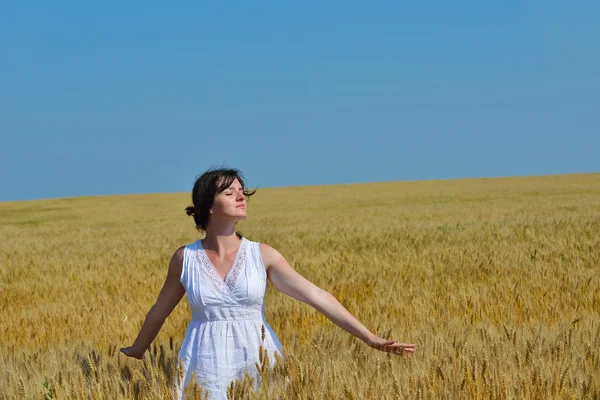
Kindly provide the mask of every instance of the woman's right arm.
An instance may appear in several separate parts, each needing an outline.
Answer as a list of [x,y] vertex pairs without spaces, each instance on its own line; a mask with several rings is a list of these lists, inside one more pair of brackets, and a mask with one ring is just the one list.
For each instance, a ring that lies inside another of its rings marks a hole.
[[170,262],[166,279],[155,304],[151,307],[147,315],[140,331],[132,346],[119,349],[126,355],[135,358],[142,359],[143,355],[157,335],[166,319],[185,294],[185,290],[180,281],[183,263],[183,255],[184,247],[180,247],[173,255]]

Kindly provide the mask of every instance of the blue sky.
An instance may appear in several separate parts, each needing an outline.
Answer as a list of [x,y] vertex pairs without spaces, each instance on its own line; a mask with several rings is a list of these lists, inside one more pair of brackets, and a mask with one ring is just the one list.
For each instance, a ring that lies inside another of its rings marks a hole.
[[209,167],[223,164],[243,170],[249,186],[267,187],[384,181],[558,174],[600,171],[600,23],[600,3],[591,1],[419,2],[299,2],[180,3],[124,2],[89,4],[66,2],[16,2],[0,5],[0,201],[96,195],[190,191],[196,176]]

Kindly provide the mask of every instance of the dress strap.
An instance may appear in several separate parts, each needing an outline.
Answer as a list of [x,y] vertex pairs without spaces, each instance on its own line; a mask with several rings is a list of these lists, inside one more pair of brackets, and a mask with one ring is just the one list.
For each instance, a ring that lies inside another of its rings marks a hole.
[[249,255],[252,259],[254,267],[258,272],[258,276],[263,280],[267,278],[266,271],[266,267],[263,261],[260,251],[260,242],[250,242],[251,254]]

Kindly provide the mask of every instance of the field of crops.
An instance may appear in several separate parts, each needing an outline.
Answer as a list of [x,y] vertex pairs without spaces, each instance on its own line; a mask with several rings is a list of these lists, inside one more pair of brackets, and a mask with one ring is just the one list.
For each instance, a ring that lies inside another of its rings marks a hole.
[[[248,218],[237,227],[250,240],[268,243],[280,251],[297,271],[333,295],[373,332],[417,345],[417,353],[402,358],[374,350],[328,321],[314,309],[286,296],[270,285],[265,301],[267,319],[282,342],[287,358],[275,371],[288,377],[286,387],[277,380],[263,386],[258,398],[280,397],[294,399],[356,399],[437,398],[534,399],[600,398],[600,174],[558,176],[384,183],[260,189],[249,201]],[[97,197],[0,203],[0,398],[16,399],[137,398],[169,398],[176,356],[190,316],[186,297],[168,318],[144,362],[125,357],[117,348],[131,344],[163,283],[171,255],[179,247],[201,237],[183,208],[191,204],[190,193]],[[237,385],[237,397],[245,397],[243,385]]]

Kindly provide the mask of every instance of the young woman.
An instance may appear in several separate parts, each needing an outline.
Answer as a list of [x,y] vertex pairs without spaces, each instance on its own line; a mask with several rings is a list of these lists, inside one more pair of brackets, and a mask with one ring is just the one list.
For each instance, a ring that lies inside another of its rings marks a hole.
[[197,229],[205,232],[205,238],[177,249],[171,259],[165,283],[155,303],[148,313],[140,331],[132,346],[120,349],[125,355],[140,359],[157,335],[165,320],[186,292],[191,308],[192,316],[178,357],[184,369],[182,382],[174,381],[180,397],[193,372],[198,384],[214,399],[227,399],[227,386],[232,380],[243,379],[246,372],[258,382],[255,364],[259,357],[259,346],[263,345],[272,361],[276,352],[283,358],[282,345],[265,318],[263,302],[267,287],[267,279],[282,292],[313,307],[337,325],[376,349],[399,355],[416,351],[414,345],[381,338],[371,332],[347,311],[331,294],[315,285],[295,271],[277,250],[266,244],[248,240],[235,230],[236,223],[247,217],[246,202],[256,191],[247,191],[240,171],[233,169],[216,169],[207,171],[196,180],[192,193],[193,206],[186,208],[187,214],[194,217]]

